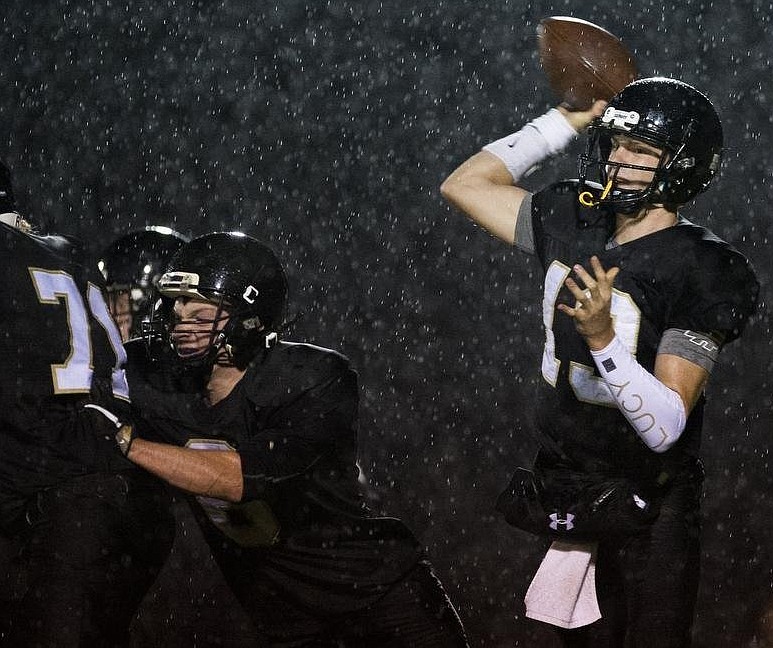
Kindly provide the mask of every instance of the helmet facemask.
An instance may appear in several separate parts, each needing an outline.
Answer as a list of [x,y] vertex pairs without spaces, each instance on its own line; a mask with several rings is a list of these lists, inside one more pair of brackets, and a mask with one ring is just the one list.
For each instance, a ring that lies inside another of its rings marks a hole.
[[[200,293],[198,287],[199,279],[197,273],[169,272],[160,279],[160,288],[166,295],[163,301],[167,302],[162,318],[164,335],[174,349],[179,360],[188,367],[209,370],[216,365],[244,368],[261,347],[269,348],[276,340],[276,334],[266,330],[259,317],[245,308],[233,305],[222,295]],[[183,305],[192,303],[201,305],[211,311],[211,316],[180,319],[177,304],[180,299],[186,300]]]
[[[656,165],[646,166],[627,163],[610,161],[614,132],[597,126],[590,129],[586,152],[580,156],[579,174],[581,187],[580,202],[587,207],[606,207],[619,214],[636,214],[647,205],[664,204],[662,190],[666,186],[675,156],[661,143],[640,140],[661,149]],[[629,188],[618,185],[618,177],[621,171],[626,170],[652,172],[652,177],[646,185],[638,189]]]
[[134,322],[140,308],[139,302],[135,302],[132,288],[124,286],[111,286],[106,289],[107,300],[109,310],[119,330],[123,341],[130,339],[132,331],[135,329]]
[[[580,202],[587,207],[605,206],[616,213],[630,215],[639,213],[645,206],[666,204],[663,191],[668,185],[672,167],[682,149],[673,152],[666,143],[653,137],[645,138],[630,132],[629,127],[638,123],[639,115],[632,111],[628,113],[610,108],[588,130],[588,143],[584,154],[580,156]],[[650,145],[661,150],[654,165],[642,165],[610,161],[614,136],[621,136]],[[652,177],[646,185],[638,190],[620,186],[618,175],[625,169],[652,173]]]
[[165,263],[183,244],[187,239],[169,228],[157,226],[148,226],[143,229],[131,231],[120,237],[104,250],[98,264],[104,277],[110,311],[119,326],[123,341],[138,335],[144,336],[147,321],[151,317],[153,303],[156,297],[156,282],[163,270]]
[[[212,318],[199,318],[195,320],[180,320],[175,313],[176,298],[160,296],[150,309],[150,315],[141,322],[141,337],[147,346],[150,356],[157,360],[163,358],[165,362],[172,361],[167,367],[180,380],[184,380],[188,390],[197,391],[205,385],[215,363],[222,361],[224,343],[223,336],[229,321],[222,328],[218,324],[229,317],[222,307],[217,309]],[[196,351],[191,347],[187,352],[182,345],[183,339],[179,331],[175,334],[175,327],[187,325],[189,334],[200,336],[203,341]]]
[[[217,364],[231,364],[224,356],[226,351],[227,331],[232,318],[226,309],[224,302],[221,298],[218,302],[194,302],[194,316],[186,318],[180,317],[176,304],[169,334],[169,339],[181,362],[195,365],[203,362],[208,365]],[[196,314],[195,308],[199,304],[206,309],[206,315]],[[186,300],[186,307],[191,302],[185,298],[177,298]]]

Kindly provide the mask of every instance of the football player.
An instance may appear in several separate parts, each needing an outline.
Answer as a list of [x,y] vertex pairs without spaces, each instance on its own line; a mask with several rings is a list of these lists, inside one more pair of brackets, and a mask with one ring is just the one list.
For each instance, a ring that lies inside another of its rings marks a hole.
[[[129,380],[141,425],[131,434],[124,428],[116,439],[129,459],[192,495],[192,506],[226,580],[268,646],[467,646],[461,623],[417,540],[400,520],[372,516],[360,495],[357,463],[358,379],[344,355],[308,344],[284,342],[278,338],[288,290],[284,270],[271,249],[254,239],[239,233],[213,233],[195,239],[176,252],[158,285],[163,298],[159,313],[174,351],[171,357],[163,340],[129,343]],[[203,379],[198,394],[175,387],[182,377],[198,373]]]
[[[158,615],[140,614],[132,626],[132,642],[142,645],[153,642],[167,644],[172,641],[175,645],[209,640],[206,633],[210,632],[219,637],[219,623],[223,618],[223,606],[229,605],[229,645],[248,645],[256,643],[254,632],[238,606],[233,605],[232,596],[223,582],[219,569],[212,561],[203,559],[209,554],[185,498],[172,493],[171,509],[175,517],[177,533],[165,567],[154,585],[152,595]],[[149,323],[152,307],[158,296],[156,285],[171,257],[189,239],[171,228],[162,226],[147,226],[119,236],[101,254],[98,265],[105,279],[109,307],[124,342],[141,337]]]
[[5,319],[0,343],[0,536],[18,551],[10,567],[10,585],[0,590],[0,644],[12,646],[126,646],[129,624],[142,599],[158,574],[171,544],[173,528],[163,495],[164,484],[125,459],[115,448],[114,432],[128,421],[129,393],[123,366],[126,356],[104,297],[102,278],[95,264],[87,263],[81,246],[63,236],[38,236],[16,210],[8,169],[0,163],[0,270],[4,283],[0,303]]
[[[571,619],[550,620],[547,613],[529,615],[559,626],[566,646],[656,645],[660,648],[689,646],[699,567],[698,508],[702,472],[698,458],[704,405],[704,389],[722,346],[737,338],[755,307],[759,285],[746,258],[708,230],[683,218],[678,209],[707,187],[718,172],[723,144],[721,122],[710,100],[686,82],[656,76],[635,81],[606,103],[598,101],[589,110],[573,112],[561,105],[480,151],[457,168],[441,185],[442,196],[494,236],[537,257],[544,271],[543,321],[546,335],[535,420],[542,443],[534,466],[538,484],[569,484],[627,480],[641,496],[632,503],[649,510],[649,502],[659,502],[641,533],[620,537],[613,528],[590,538],[595,556],[596,593],[601,619],[577,624]],[[587,126],[590,133],[577,180],[561,181],[533,194],[522,186],[524,172],[562,150]],[[551,529],[569,534],[576,520],[570,516],[554,517]],[[603,510],[604,497],[593,503]]]
[[114,241],[104,251],[99,261],[99,267],[105,278],[109,306],[124,341],[140,335],[142,323],[149,315],[154,293],[155,283],[162,274],[165,264],[188,238],[167,227],[159,226],[148,226],[123,235]]

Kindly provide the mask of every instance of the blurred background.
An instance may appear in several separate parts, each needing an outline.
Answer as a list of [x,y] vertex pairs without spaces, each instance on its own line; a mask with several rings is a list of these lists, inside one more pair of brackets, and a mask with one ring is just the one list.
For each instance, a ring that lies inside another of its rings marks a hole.
[[[423,542],[464,622],[472,646],[551,646],[551,634],[523,617],[523,596],[546,544],[508,526],[493,513],[493,502],[517,465],[530,463],[536,448],[528,432],[543,338],[540,319],[541,277],[536,261],[496,241],[441,202],[437,186],[450,171],[484,144],[515,130],[556,103],[538,66],[536,25],[546,15],[570,15],[598,23],[619,36],[636,55],[642,76],[675,76],[707,92],[723,119],[727,151],[721,176],[683,215],[709,227],[752,259],[763,286],[761,309],[741,340],[726,348],[710,385],[703,451],[706,468],[701,589],[695,631],[696,647],[761,646],[753,632],[772,591],[773,493],[769,446],[771,427],[771,175],[773,148],[773,5],[770,0],[654,2],[416,0],[412,3],[341,0],[262,2],[255,0],[184,1],[4,0],[0,22],[0,156],[13,170],[20,209],[42,229],[81,237],[97,255],[118,235],[146,225],[168,225],[187,235],[238,228],[272,245],[288,269],[293,313],[303,313],[290,337],[338,349],[350,357],[361,380],[361,462],[376,510],[403,518]],[[223,585],[195,526],[181,506],[179,538],[173,556],[135,622],[136,646],[256,646],[254,635]],[[535,189],[556,176],[574,176],[579,145],[526,180]]]

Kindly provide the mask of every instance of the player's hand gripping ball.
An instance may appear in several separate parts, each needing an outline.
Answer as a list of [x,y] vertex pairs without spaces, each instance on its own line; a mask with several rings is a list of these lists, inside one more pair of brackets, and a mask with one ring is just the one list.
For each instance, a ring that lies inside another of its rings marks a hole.
[[542,20],[537,28],[540,62],[551,87],[563,105],[572,110],[588,110],[596,100],[608,100],[629,83],[637,78],[637,68],[632,54],[618,38],[606,30],[590,22],[571,17],[553,16]]

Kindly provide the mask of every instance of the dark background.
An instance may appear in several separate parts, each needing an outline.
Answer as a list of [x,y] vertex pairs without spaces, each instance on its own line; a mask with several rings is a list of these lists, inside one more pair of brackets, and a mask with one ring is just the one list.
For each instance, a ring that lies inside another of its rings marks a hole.
[[[703,567],[694,643],[704,647],[749,646],[759,610],[771,591],[773,508],[768,440],[771,430],[770,282],[773,10],[768,0],[712,3],[705,0],[623,2],[417,1],[413,3],[285,0],[273,3],[228,0],[187,2],[3,0],[0,21],[0,155],[14,170],[19,204],[39,228],[80,236],[96,254],[118,235],[146,224],[169,225],[188,235],[238,228],[272,244],[288,268],[293,309],[304,313],[292,336],[344,351],[360,373],[362,400],[361,454],[378,509],[404,518],[420,536],[460,613],[473,646],[550,646],[549,635],[522,617],[522,598],[545,544],[506,526],[491,509],[513,466],[529,462],[536,447],[527,432],[543,337],[540,325],[540,274],[536,262],[496,241],[441,202],[437,186],[452,169],[486,142],[511,132],[555,103],[538,65],[535,28],[541,17],[569,14],[601,24],[622,38],[635,53],[643,75],[677,76],[707,92],[723,118],[727,148],[722,176],[684,215],[710,227],[753,259],[763,286],[762,309],[742,339],[726,349],[711,382],[703,451],[708,475],[704,505]],[[252,635],[222,587],[194,526],[181,507],[181,532],[173,558],[140,614],[135,631],[137,646],[245,645]],[[530,179],[534,189],[556,174],[573,175],[576,149]]]

